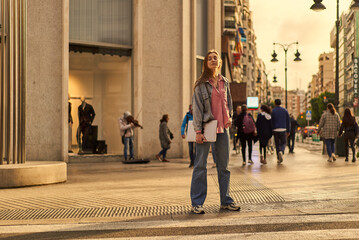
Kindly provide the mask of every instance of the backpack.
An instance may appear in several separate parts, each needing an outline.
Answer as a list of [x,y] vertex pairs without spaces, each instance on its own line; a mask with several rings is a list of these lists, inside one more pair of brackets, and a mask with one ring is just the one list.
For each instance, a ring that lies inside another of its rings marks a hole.
[[246,134],[254,133],[255,131],[255,124],[253,120],[249,114],[246,114],[243,119],[243,132]]

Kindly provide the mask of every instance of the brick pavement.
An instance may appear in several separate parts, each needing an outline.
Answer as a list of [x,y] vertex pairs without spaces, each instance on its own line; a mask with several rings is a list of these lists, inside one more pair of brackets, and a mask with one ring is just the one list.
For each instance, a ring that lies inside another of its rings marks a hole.
[[[120,221],[140,219],[157,218],[179,219],[188,217],[190,207],[189,190],[192,170],[188,168],[188,159],[171,159],[171,163],[164,163],[153,160],[149,164],[139,165],[126,165],[118,162],[106,163],[87,163],[69,164],[68,169],[68,182],[60,184],[0,190],[0,225],[17,224],[54,223],[110,221]],[[231,153],[230,163],[231,177],[231,193],[235,200],[242,204],[243,210],[240,216],[249,216],[328,213],[358,212],[359,182],[359,171],[358,164],[344,162],[344,158],[340,158],[334,163],[328,163],[325,157],[313,148],[309,148],[307,144],[298,143],[294,154],[284,156],[284,163],[278,166],[275,156],[268,156],[268,165],[259,165],[258,151],[254,151],[254,165],[242,166],[240,154]],[[208,160],[208,194],[205,206],[208,218],[219,215],[231,216],[235,213],[219,212],[219,199],[216,175],[216,170],[211,167],[212,159]]]

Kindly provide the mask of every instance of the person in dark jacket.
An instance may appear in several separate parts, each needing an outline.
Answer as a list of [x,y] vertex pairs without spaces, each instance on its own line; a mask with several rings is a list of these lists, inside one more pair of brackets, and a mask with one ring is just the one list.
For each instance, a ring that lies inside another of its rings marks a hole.
[[270,108],[266,105],[261,105],[261,113],[258,115],[256,123],[257,133],[259,138],[260,150],[260,161],[263,165],[267,163],[266,158],[266,150],[269,139],[272,137],[272,129],[271,116],[271,112]]
[[283,160],[283,156],[286,144],[286,140],[289,135],[290,131],[290,118],[288,113],[286,109],[280,106],[281,104],[281,100],[276,98],[275,103],[275,107],[272,111],[272,128],[275,141],[278,163],[281,163]]
[[291,127],[290,134],[288,138],[288,143],[289,153],[294,153],[295,136],[297,127],[299,127],[300,126],[296,120],[295,119],[292,113],[290,116]]
[[345,161],[348,162],[349,149],[349,142],[353,153],[353,157],[352,162],[356,161],[355,155],[355,151],[354,142],[357,135],[358,127],[357,122],[356,124],[355,118],[349,108],[346,108],[344,112],[344,116],[343,117],[341,127],[340,125],[339,136],[341,136],[344,132],[345,152],[346,156]]
[[[233,150],[237,151],[237,144],[239,140],[239,137],[237,133],[238,131],[238,130],[234,123],[231,127],[233,130],[233,137],[232,135],[233,142],[233,146],[234,146]],[[241,112],[241,106],[237,106],[236,109],[237,110],[233,113],[232,122],[235,123],[236,121],[236,120]]]
[[247,112],[247,107],[244,103],[241,108],[241,112],[237,118],[235,124],[238,129],[237,137],[238,135],[241,143],[242,151],[243,165],[246,165],[246,145],[248,145],[248,163],[252,164],[253,162],[251,158],[252,158],[252,143],[253,139],[256,134],[256,130],[254,128],[254,131],[250,133],[245,133],[244,130],[245,125],[244,127],[243,121],[246,115],[248,114],[248,115],[252,120],[254,124],[255,122],[251,114]]
[[[168,114],[164,114],[161,119],[160,121],[159,136],[162,149],[156,156],[157,159],[162,162],[170,162],[166,159],[166,155],[167,151],[170,147],[171,142],[170,137],[171,132],[170,131],[167,125],[169,118]],[[161,159],[160,155],[161,156],[162,154],[163,158]]]

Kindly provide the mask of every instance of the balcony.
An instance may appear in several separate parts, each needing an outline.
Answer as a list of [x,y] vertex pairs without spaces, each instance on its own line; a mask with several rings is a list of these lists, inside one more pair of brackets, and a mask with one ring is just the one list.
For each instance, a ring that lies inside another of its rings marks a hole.
[[225,12],[234,13],[236,12],[237,8],[237,1],[235,0],[225,0],[224,3],[224,8]]
[[225,17],[224,22],[224,32],[229,34],[231,35],[235,35],[237,32],[237,27],[236,20],[235,16],[231,16],[233,17]]

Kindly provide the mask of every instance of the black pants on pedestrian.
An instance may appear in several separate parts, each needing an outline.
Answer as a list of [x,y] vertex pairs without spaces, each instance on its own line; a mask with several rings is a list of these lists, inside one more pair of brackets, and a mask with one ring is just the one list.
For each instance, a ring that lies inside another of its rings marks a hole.
[[273,134],[275,142],[277,157],[278,159],[278,153],[281,152],[284,154],[284,152],[286,145],[286,139],[287,133],[285,131],[281,132],[278,132],[274,131]]
[[260,142],[260,154],[261,156],[263,151],[263,154],[265,160],[266,158],[266,151],[267,145],[265,145]]
[[288,137],[288,144],[289,152],[293,153],[294,149],[295,141],[295,134],[296,133],[292,134]]
[[240,136],[240,140],[242,148],[242,155],[244,163],[246,160],[246,143],[248,146],[248,159],[251,160],[252,152],[252,147],[253,135],[251,134],[246,134],[242,133]]
[[345,147],[345,151],[346,157],[347,159],[349,155],[349,142],[353,153],[353,158],[355,158],[355,149],[354,144],[355,138],[347,137],[344,136]]

